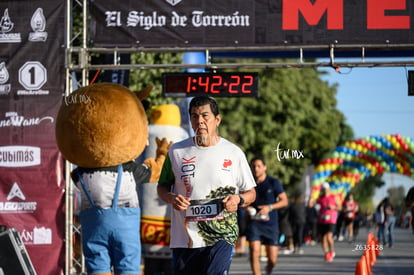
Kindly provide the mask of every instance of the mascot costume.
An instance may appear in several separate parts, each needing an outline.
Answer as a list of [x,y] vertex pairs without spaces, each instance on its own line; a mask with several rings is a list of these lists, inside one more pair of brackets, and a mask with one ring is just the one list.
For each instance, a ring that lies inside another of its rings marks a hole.
[[157,180],[164,160],[170,144],[164,139],[158,143],[157,154],[155,158],[146,159],[142,165],[134,161],[142,152],[147,144],[148,134],[148,124],[146,114],[140,100],[144,99],[151,91],[152,87],[147,88],[135,94],[122,85],[111,83],[99,83],[80,88],[66,97],[59,110],[56,122],[56,137],[59,149],[66,160],[78,166],[72,172],[72,179],[81,191],[80,221],[82,228],[82,245],[88,274],[121,274],[141,274],[140,210],[139,205],[138,184]]

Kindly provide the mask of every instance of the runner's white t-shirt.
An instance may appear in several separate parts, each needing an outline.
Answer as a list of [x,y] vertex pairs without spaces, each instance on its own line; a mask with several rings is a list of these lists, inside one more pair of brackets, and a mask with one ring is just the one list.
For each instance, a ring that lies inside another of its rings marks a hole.
[[159,184],[168,186],[172,184],[172,192],[191,198],[192,205],[185,211],[172,210],[171,236],[170,247],[175,248],[195,248],[213,245],[221,239],[233,243],[238,239],[237,212],[230,213],[224,210],[221,200],[228,195],[237,194],[241,191],[246,191],[256,186],[248,163],[244,154],[239,147],[221,137],[216,146],[202,147],[194,145],[193,139],[189,138],[174,144],[170,149],[160,177]]

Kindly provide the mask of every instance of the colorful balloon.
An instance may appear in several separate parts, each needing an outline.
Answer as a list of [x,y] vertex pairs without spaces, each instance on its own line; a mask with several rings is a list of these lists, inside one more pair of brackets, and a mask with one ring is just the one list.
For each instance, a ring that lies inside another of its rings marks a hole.
[[392,135],[369,136],[361,139],[348,141],[343,145],[338,147],[327,155],[315,168],[313,177],[311,197],[315,200],[319,195],[321,186],[325,181],[331,185],[330,192],[338,196],[338,200],[342,202],[348,192],[358,183],[368,177],[382,174],[385,172],[399,173],[414,178],[414,139],[409,137],[403,137],[398,134]]

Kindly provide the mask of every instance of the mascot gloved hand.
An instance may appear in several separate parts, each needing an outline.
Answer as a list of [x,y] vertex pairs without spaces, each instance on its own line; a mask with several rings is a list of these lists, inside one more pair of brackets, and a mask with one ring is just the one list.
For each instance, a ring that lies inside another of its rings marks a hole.
[[157,145],[156,156],[155,158],[149,158],[144,161],[144,162],[147,166],[153,170],[150,177],[149,182],[157,182],[159,178],[161,171],[160,167],[162,168],[163,163],[164,163],[168,150],[172,145],[173,143],[172,141],[168,142],[166,138],[159,139],[157,136],[155,139]]
[[[81,191],[80,221],[82,228],[82,245],[88,274],[112,274],[112,268],[116,274],[141,274],[140,211],[136,185],[139,183],[148,182],[151,176],[151,170],[156,174],[160,171],[155,158],[151,164],[151,169],[147,165],[135,163],[133,160],[141,154],[147,142],[148,134],[148,124],[145,111],[140,101],[148,95],[152,87],[135,94],[122,85],[111,83],[99,83],[80,88],[66,97],[59,110],[56,122],[56,136],[58,147],[65,159],[78,166],[72,173],[72,178]],[[168,144],[165,140],[160,159]]]

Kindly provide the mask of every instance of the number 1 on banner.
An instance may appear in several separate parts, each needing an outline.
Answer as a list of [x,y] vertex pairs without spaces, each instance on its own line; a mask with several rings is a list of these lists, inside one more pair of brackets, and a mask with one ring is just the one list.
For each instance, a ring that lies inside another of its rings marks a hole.
[[19,70],[19,82],[25,89],[30,90],[37,90],[41,89],[43,85],[47,82],[47,71],[46,69],[40,62],[36,61],[27,61]]

